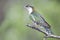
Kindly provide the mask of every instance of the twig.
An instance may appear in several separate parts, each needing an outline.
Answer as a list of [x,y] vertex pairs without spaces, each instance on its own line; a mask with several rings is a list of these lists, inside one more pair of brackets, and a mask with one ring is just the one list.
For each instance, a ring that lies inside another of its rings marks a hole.
[[31,28],[39,31],[46,35],[48,34],[48,33],[44,31],[39,29],[40,28],[37,28],[33,25],[25,25]]
[[45,37],[50,38],[55,38],[60,39],[60,36],[55,35],[51,34],[51,35]]
[[55,38],[60,39],[60,36],[59,36],[53,34],[49,34],[45,31],[44,31],[40,29],[35,27],[37,26],[33,25],[27,24],[29,25],[25,25],[31,28],[39,31],[40,32],[41,32],[47,36],[44,37],[47,37],[43,39],[46,40],[46,38]]

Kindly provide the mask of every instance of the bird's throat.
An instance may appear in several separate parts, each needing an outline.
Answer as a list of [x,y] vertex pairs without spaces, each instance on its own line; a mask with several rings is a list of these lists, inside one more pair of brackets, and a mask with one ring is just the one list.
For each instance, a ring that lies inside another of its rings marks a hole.
[[33,11],[33,9],[31,8],[28,9],[29,14],[31,14]]

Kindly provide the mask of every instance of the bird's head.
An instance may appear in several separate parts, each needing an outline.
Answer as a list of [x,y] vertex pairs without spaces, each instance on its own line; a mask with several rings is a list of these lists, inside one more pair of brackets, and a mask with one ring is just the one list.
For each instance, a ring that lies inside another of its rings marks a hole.
[[29,5],[27,5],[25,6],[29,13],[29,14],[33,12],[34,11],[34,7]]

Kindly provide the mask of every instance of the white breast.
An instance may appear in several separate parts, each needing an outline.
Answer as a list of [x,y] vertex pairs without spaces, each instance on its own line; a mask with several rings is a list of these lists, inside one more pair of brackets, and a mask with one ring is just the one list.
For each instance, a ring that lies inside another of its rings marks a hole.
[[30,7],[27,8],[27,9],[30,15],[32,13],[33,9]]

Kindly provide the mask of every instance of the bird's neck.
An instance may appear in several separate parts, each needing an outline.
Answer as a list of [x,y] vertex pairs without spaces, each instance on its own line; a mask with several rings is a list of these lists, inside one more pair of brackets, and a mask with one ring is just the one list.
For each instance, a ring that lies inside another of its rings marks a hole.
[[32,9],[29,9],[28,13],[29,12],[30,15],[33,11]]
[[30,8],[28,9],[29,15],[33,12],[34,12],[34,9]]

